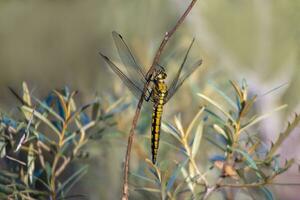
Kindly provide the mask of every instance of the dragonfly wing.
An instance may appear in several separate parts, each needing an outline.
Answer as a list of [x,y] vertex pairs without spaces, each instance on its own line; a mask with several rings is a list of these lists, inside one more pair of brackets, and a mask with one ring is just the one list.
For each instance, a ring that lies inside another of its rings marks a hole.
[[138,65],[130,50],[126,43],[121,35],[114,31],[113,30],[112,34],[114,41],[118,51],[120,57],[128,73],[129,78],[136,84],[139,85],[144,85],[146,82],[145,74],[146,74],[143,68],[141,68],[139,64]]
[[124,74],[109,58],[101,53],[100,54],[105,61],[110,67],[119,77],[123,82],[130,90],[135,96],[139,98],[142,94],[143,90],[142,86],[137,85]]
[[187,78],[199,67],[200,67],[202,63],[202,59],[199,60],[193,64],[191,68],[181,76],[177,82],[176,86],[171,90],[168,91],[168,94],[166,98],[166,102],[173,96],[182,85]]
[[172,94],[174,94],[177,84],[183,68],[185,64],[189,53],[194,42],[194,39],[193,39],[185,55],[181,65],[179,69],[178,70],[178,71],[171,84],[168,91],[169,95],[168,96],[170,96]]

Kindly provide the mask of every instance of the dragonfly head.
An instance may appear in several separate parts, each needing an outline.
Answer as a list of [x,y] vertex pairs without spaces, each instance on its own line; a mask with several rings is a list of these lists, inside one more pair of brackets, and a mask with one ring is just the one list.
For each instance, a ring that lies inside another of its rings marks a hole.
[[166,79],[167,75],[163,67],[160,66],[156,72],[155,79],[157,80],[161,79],[159,80],[163,80]]
[[157,76],[156,78],[159,79],[166,79],[167,75],[164,71],[161,71]]

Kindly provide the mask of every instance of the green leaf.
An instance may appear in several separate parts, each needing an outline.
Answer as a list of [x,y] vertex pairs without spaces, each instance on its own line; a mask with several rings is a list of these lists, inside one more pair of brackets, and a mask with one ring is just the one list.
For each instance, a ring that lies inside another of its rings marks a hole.
[[92,102],[82,106],[76,110],[76,111],[71,114],[67,120],[68,121],[70,122],[71,121],[74,119],[81,113],[91,106],[95,103],[97,102],[94,101]]
[[149,165],[148,168],[151,173],[156,177],[157,181],[158,184],[161,185],[161,182],[162,180],[160,171],[158,167],[152,163],[153,162],[148,159],[145,160],[148,165]]
[[137,178],[148,182],[156,184],[154,183],[156,183],[155,180],[149,178],[135,173],[131,172],[129,172],[131,175],[137,177]]
[[226,151],[226,147],[224,145],[220,144],[219,143],[219,142],[214,139],[216,138],[213,138],[210,136],[205,135],[204,138],[217,147],[221,150],[225,152]]
[[262,171],[260,171],[256,164],[256,163],[247,152],[242,151],[242,150],[230,147],[227,147],[231,150],[239,153],[243,155],[243,156],[246,160],[246,163],[247,161],[249,167],[255,171],[257,176],[262,179],[265,178],[265,177]]
[[93,120],[97,120],[98,119],[100,114],[101,114],[101,109],[100,111],[101,107],[100,100],[97,96],[95,103],[92,107],[92,113],[91,117],[92,115],[91,119]]
[[174,184],[178,176],[180,171],[181,171],[181,168],[185,167],[185,166],[188,162],[189,159],[186,159],[185,161],[179,164],[178,164],[177,168],[173,171],[172,175],[169,179],[167,183],[166,190],[167,194],[170,191]]
[[50,186],[50,178],[52,174],[52,168],[49,162],[46,161],[45,165],[45,169],[47,177],[47,180]]
[[190,176],[189,175],[187,171],[184,167],[179,168],[181,169],[181,172],[187,184],[189,189],[192,193],[193,195],[195,194],[194,191],[194,186]]
[[234,101],[226,94],[219,88],[214,84],[210,81],[209,81],[208,85],[212,87],[212,89],[214,89],[218,94],[224,98],[224,100],[226,100],[232,107],[233,108],[237,111],[238,111],[238,109]]
[[279,134],[279,136],[274,144],[271,148],[267,156],[269,158],[271,158],[276,152],[281,145],[294,129],[299,125],[300,121],[300,116],[297,114],[295,114],[295,117],[292,122],[289,122],[287,128],[283,132]]
[[122,97],[120,98],[108,107],[105,112],[108,114],[113,113],[119,112],[117,111],[121,108],[119,108],[122,104],[122,103],[125,99],[127,97]]
[[288,170],[292,165],[294,163],[294,159],[289,159],[291,160],[286,160],[284,167],[277,170],[279,171],[275,172],[278,174],[281,174]]
[[14,191],[14,190],[6,185],[4,185],[0,184],[0,193],[8,194],[12,194]]
[[0,158],[2,158],[6,156],[6,143],[3,137],[2,139],[1,137],[0,142]]
[[221,124],[226,124],[226,123],[219,115],[212,111],[206,108],[205,107],[205,112],[209,114],[215,121]]
[[273,196],[272,192],[266,187],[260,187],[261,190],[264,194],[267,200],[273,200],[274,199]]
[[38,103],[41,107],[45,109],[57,119],[61,122],[63,123],[64,121],[64,119],[50,107],[44,102],[42,102],[37,98],[33,97],[33,98],[37,103],[38,101]]
[[57,193],[58,194],[62,192],[64,192],[66,195],[70,189],[81,179],[83,175],[87,173],[88,166],[86,165],[84,165],[71,176],[58,188]]

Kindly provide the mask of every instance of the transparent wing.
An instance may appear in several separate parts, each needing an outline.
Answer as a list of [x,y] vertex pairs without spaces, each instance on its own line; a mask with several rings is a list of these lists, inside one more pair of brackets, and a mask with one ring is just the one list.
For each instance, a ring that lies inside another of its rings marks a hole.
[[134,95],[135,96],[138,98],[142,95],[143,89],[143,85],[138,85],[136,84],[125,75],[110,59],[106,56],[101,53],[99,53],[105,61],[110,67],[119,77],[123,82],[130,90]]
[[130,50],[123,39],[123,37],[119,34],[117,32],[113,31],[112,34],[114,41],[118,51],[120,57],[128,73],[128,76],[130,80],[140,87],[144,87],[143,86],[146,82],[145,74],[146,74],[143,68],[140,67],[137,63]]
[[202,60],[200,59],[191,66],[188,71],[183,74],[179,79],[176,84],[171,91],[171,87],[169,91],[168,89],[168,94],[166,98],[166,101],[167,103],[182,85],[187,78],[199,67],[201,66],[202,62]]
[[182,70],[186,63],[187,58],[190,51],[194,42],[194,39],[193,39],[190,44],[185,54],[184,58],[180,67],[178,70],[178,71],[171,84],[168,91],[168,95],[167,97],[173,95],[177,86],[178,81],[181,74]]

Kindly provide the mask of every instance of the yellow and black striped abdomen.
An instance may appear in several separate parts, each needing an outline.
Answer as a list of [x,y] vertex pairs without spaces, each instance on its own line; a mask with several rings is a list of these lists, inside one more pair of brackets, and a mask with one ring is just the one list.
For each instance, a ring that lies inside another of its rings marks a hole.
[[153,165],[154,163],[155,165],[158,152],[160,135],[161,123],[161,117],[163,112],[164,96],[165,95],[159,95],[159,100],[155,106],[154,104],[152,118],[151,138],[152,159]]

